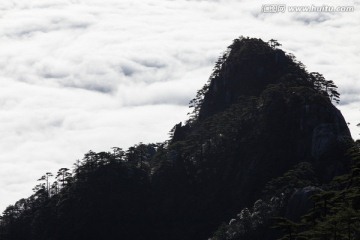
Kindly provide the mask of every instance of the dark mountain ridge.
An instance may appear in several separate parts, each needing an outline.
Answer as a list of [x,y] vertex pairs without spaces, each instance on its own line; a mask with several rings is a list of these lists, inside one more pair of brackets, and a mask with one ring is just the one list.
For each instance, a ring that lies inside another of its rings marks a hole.
[[[290,176],[310,185],[315,183],[315,177],[318,185],[326,184],[336,176],[348,172],[351,162],[344,152],[354,144],[344,118],[332,103],[338,101],[339,95],[333,82],[325,79],[320,73],[308,73],[304,66],[292,56],[277,48],[278,43],[272,39],[268,44],[260,39],[236,38],[217,62],[208,82],[191,102],[193,110],[187,123],[174,125],[169,142],[157,144],[138,144],[125,151],[116,147],[113,152],[87,153],[82,162],[76,164],[73,175],[67,170],[60,171],[55,186],[49,186],[46,175],[36,189],[34,195],[7,208],[1,218],[1,239],[70,239],[78,240],[87,239],[208,239],[223,221],[227,221],[243,209],[251,206],[261,198],[265,201],[288,201],[296,186],[278,185]],[[269,212],[275,216],[284,216],[286,207],[292,205],[283,203]],[[268,239],[275,239],[277,235],[260,224]],[[295,168],[296,172],[281,178],[284,173]],[[262,236],[237,239],[266,239]],[[221,239],[218,234],[215,238]]]

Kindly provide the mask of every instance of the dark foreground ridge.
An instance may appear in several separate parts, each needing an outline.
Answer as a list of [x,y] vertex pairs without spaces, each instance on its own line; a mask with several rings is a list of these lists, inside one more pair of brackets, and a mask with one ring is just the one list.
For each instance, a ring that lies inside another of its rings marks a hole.
[[0,240],[81,240],[120,239],[205,240],[210,238],[214,240],[243,239],[253,240],[294,239],[359,239],[360,224],[359,163],[359,145],[353,141],[343,117],[333,104],[340,100],[335,84],[318,73],[309,73],[295,57],[277,48],[279,44],[273,39],[266,43],[261,40],[241,37],[235,40],[218,60],[208,82],[191,102],[192,112],[187,122],[177,124],[170,133],[170,140],[156,144],[138,144],[125,151],[114,147],[112,152],[88,152],[81,161],[75,164],[73,172],[66,168],[61,168],[50,184],[51,173],[46,173],[34,189],[34,194],[28,198],[20,200],[6,209],[0,219]]

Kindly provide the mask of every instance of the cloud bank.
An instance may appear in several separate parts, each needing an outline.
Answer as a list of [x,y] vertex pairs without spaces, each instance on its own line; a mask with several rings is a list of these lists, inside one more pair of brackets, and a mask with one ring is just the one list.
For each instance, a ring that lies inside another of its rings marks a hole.
[[355,11],[346,13],[261,13],[261,7],[269,1],[231,0],[135,0],[9,0],[0,3],[0,195],[0,211],[18,199],[29,195],[38,178],[45,172],[71,166],[75,160],[91,149],[95,151],[109,150],[113,146],[126,147],[139,142],[157,142],[166,140],[168,132],[175,123],[185,120],[189,101],[206,81],[217,58],[233,40],[240,35],[278,40],[288,52],[294,53],[311,71],[317,71],[336,82],[342,95],[340,108],[348,121],[354,138],[358,137],[360,130],[356,125],[360,120],[360,83],[357,69],[360,63],[359,1],[300,1],[295,5],[355,5]]

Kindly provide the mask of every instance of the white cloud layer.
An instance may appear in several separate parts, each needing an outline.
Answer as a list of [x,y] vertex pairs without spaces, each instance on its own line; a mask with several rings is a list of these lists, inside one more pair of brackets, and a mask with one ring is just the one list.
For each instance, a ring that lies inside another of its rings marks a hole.
[[293,53],[312,71],[323,73],[325,77],[336,82],[342,94],[342,103],[340,107],[350,125],[353,137],[357,138],[360,131],[356,124],[360,122],[360,81],[357,73],[360,62],[360,24],[359,1],[297,1],[295,5],[355,5],[355,11],[350,13],[290,13],[266,14],[261,12],[261,7],[270,1],[234,0],[136,0],[7,0],[0,3],[0,211],[20,198],[28,196],[38,177],[48,171],[55,171],[61,167],[68,167],[90,149],[97,151],[108,150],[114,146],[126,147],[139,142],[156,142],[166,140],[169,129],[176,123],[186,119],[187,104],[197,91],[206,81],[217,58],[233,39],[241,35],[266,39],[277,38],[286,50]]

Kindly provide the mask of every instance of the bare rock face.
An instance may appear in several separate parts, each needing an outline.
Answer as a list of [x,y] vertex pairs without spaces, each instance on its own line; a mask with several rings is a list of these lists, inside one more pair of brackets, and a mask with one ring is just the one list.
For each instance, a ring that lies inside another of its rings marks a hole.
[[312,156],[316,159],[321,159],[325,155],[332,151],[330,150],[336,147],[340,144],[346,140],[346,138],[350,136],[350,133],[345,123],[345,121],[339,110],[335,109],[331,109],[331,111],[327,113],[331,117],[330,121],[319,121],[315,127],[314,127],[312,139]]
[[314,203],[314,201],[310,198],[315,194],[319,193],[323,190],[317,187],[310,186],[300,189],[299,189],[293,193],[288,202],[288,204],[286,212],[285,217],[293,221],[299,221],[301,216],[305,214],[313,207]]
[[311,156],[314,162],[320,166],[321,166],[322,170],[323,179],[329,181],[335,176],[344,173],[347,164],[339,161],[339,159],[351,138],[351,134],[343,117],[339,110],[332,105],[320,106],[314,105],[310,114],[313,120],[309,124],[312,130],[309,134],[312,136],[309,140],[311,143]]

